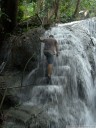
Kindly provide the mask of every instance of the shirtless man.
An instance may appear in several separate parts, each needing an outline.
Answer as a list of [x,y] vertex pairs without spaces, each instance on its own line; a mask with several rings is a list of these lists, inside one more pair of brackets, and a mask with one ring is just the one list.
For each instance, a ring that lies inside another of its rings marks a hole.
[[58,56],[58,47],[57,42],[53,35],[50,35],[49,38],[46,38],[40,37],[40,39],[44,44],[45,42],[44,49],[44,54],[46,57],[48,65],[47,70],[48,72],[47,77],[48,77],[47,81],[48,85],[51,81],[52,68],[53,66],[54,55]]

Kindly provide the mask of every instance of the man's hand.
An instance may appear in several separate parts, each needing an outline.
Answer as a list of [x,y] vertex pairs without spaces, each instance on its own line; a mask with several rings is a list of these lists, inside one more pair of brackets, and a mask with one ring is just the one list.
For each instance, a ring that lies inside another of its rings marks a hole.
[[41,42],[42,41],[46,39],[45,37],[40,37]]

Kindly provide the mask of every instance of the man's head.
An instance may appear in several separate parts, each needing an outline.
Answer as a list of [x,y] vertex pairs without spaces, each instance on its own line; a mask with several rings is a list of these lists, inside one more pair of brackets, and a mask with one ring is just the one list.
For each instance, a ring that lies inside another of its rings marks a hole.
[[49,35],[49,38],[54,38],[54,36],[53,35]]

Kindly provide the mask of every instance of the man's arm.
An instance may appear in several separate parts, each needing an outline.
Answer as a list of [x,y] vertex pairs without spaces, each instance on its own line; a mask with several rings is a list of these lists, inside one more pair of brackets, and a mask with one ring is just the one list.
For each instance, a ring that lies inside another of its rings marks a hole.
[[40,41],[44,41],[45,38],[44,37],[40,37]]

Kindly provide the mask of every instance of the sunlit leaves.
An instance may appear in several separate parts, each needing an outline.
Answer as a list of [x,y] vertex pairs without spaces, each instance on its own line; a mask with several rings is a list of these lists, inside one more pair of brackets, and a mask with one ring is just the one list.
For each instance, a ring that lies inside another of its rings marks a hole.
[[[56,0],[20,0],[22,4],[23,5],[19,8],[22,10],[23,10],[24,14],[23,18],[25,18],[29,17],[33,15],[37,12],[39,15],[39,16],[43,17],[41,16],[46,16],[48,12],[49,11],[53,9],[54,9],[54,2],[58,1]],[[59,14],[60,16],[58,17],[62,18],[63,17],[67,19],[73,15],[76,8],[77,0],[58,0],[60,1],[59,5],[60,3],[59,8]],[[81,0],[79,7],[79,11],[83,11],[81,10],[87,11],[85,10],[90,11],[90,16],[95,16],[96,14],[96,0]]]

